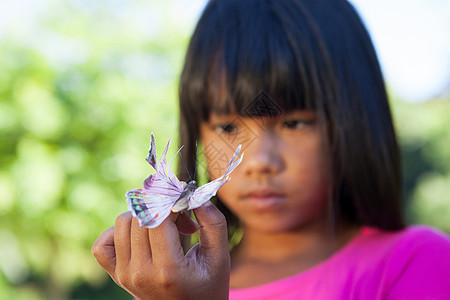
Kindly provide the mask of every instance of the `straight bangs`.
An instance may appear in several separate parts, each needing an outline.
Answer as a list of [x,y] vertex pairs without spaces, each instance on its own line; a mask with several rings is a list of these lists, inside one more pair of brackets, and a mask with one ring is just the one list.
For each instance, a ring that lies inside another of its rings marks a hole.
[[[219,1],[211,1],[205,11],[192,38],[180,84],[180,98],[181,112],[187,112],[186,118],[191,118],[197,122],[208,121],[210,113],[221,114],[237,113],[244,116],[267,116],[280,115],[285,111],[291,111],[295,109],[305,109],[317,111],[320,115],[324,115],[324,91],[329,91],[331,82],[320,78],[330,78],[330,74],[320,74],[329,71],[326,67],[328,59],[314,33],[313,24],[309,23],[309,17],[297,18],[301,11],[293,12],[280,1],[245,1],[241,2],[230,0],[225,6]],[[255,109],[262,101],[266,109]],[[291,17],[285,18],[288,13]]]

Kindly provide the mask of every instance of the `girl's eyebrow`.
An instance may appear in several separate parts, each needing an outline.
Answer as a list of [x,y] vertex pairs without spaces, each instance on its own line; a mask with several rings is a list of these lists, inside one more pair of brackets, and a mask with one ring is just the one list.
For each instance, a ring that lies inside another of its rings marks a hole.
[[220,114],[210,113],[209,121],[220,120],[229,120],[231,121],[237,118],[238,116],[238,114],[236,113],[224,114]]
[[316,112],[315,112],[311,110],[293,110],[295,111],[288,112],[284,114],[284,116],[291,117],[315,117],[317,116]]

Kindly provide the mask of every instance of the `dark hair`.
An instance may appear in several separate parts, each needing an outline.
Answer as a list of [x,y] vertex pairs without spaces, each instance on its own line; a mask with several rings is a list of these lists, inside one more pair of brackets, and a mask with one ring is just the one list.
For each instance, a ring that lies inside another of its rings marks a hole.
[[[199,138],[199,126],[202,121],[207,121],[211,112],[222,113],[234,112],[245,114],[244,110],[260,91],[266,92],[285,111],[295,109],[311,109],[316,112],[328,150],[330,171],[334,184],[330,193],[333,213],[337,220],[342,219],[351,223],[372,226],[387,230],[396,230],[404,227],[401,203],[402,186],[399,149],[393,127],[386,91],[376,54],[369,35],[353,7],[346,0],[212,0],[207,5],[198,23],[190,42],[180,83],[180,143],[184,145],[183,157],[195,157],[196,142]],[[231,226],[235,226],[235,218],[219,201],[219,205],[229,220]],[[188,168],[192,175],[195,160],[189,159]],[[183,166],[180,170],[180,176],[186,176]]]

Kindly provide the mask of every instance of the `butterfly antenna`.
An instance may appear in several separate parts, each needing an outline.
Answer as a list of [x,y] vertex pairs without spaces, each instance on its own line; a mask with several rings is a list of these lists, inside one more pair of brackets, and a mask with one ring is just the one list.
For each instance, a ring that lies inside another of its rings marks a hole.
[[196,143],[196,153],[195,164],[194,175],[194,179],[195,181],[196,173],[197,166],[198,160],[198,149],[197,140]]
[[187,173],[189,177],[190,181],[192,181],[192,179],[187,167],[187,166],[181,152],[179,153],[183,163],[185,167]]

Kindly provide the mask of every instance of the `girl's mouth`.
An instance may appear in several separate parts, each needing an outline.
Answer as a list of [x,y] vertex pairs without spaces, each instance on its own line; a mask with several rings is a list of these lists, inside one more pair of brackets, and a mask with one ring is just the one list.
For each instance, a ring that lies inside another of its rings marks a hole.
[[256,189],[246,193],[240,198],[244,201],[246,205],[249,205],[256,209],[261,210],[272,209],[282,204],[286,201],[286,197],[284,194],[268,189]]

